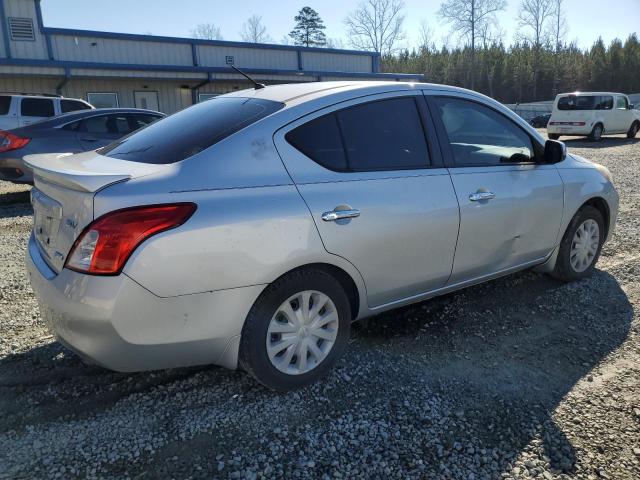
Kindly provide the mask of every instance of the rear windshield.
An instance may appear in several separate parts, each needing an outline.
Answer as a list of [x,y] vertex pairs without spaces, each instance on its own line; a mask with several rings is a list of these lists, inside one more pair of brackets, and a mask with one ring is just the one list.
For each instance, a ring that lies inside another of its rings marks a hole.
[[284,107],[282,103],[267,100],[236,97],[219,97],[187,108],[100,149],[98,153],[111,157],[140,163],[159,164],[174,163],[195,155],[227,137]]
[[594,96],[586,95],[571,95],[567,96],[561,97],[558,100],[558,110],[609,110],[613,108],[613,97],[604,95],[603,96],[593,95]]
[[9,96],[0,96],[0,115],[5,115],[9,113],[9,111],[11,103],[11,97]]

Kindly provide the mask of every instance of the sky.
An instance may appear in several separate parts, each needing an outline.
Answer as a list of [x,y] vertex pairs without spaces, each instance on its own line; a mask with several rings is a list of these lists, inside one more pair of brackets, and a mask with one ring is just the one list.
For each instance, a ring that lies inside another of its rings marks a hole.
[[[260,15],[274,43],[281,43],[282,38],[294,27],[293,18],[301,7],[309,5],[319,13],[325,24],[327,37],[340,40],[345,48],[349,48],[344,25],[344,17],[358,6],[360,0],[318,0],[306,3],[292,0],[244,0],[238,1],[206,0],[42,0],[42,7],[45,26],[170,36],[190,37],[192,28],[201,23],[212,23],[219,27],[225,40],[241,40],[240,32],[244,21],[253,14]],[[600,35],[607,44],[615,38],[626,39],[630,33],[636,32],[640,36],[640,0],[565,0],[565,8],[569,31],[567,41],[576,41],[581,48],[588,48]],[[450,28],[436,17],[441,0],[405,0],[405,35],[404,46],[410,47],[419,43],[421,22],[426,21],[433,33],[433,39],[438,47],[445,43],[451,46],[456,45],[456,38],[450,35]],[[499,25],[505,32],[505,42],[510,44],[518,27],[516,20],[520,0],[507,0],[507,9],[498,16]]]

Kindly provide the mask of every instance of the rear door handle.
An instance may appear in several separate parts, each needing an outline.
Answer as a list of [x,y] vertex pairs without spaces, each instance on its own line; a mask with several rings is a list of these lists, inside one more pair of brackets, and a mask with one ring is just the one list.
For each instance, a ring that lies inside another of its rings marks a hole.
[[324,212],[321,217],[325,221],[334,221],[342,219],[359,217],[360,211],[356,209],[351,209],[349,210],[341,210]]
[[89,142],[96,142],[99,140],[95,138],[81,138],[81,140]]
[[478,191],[469,195],[469,200],[474,202],[486,200],[490,200],[495,198],[495,194],[492,192],[482,192]]

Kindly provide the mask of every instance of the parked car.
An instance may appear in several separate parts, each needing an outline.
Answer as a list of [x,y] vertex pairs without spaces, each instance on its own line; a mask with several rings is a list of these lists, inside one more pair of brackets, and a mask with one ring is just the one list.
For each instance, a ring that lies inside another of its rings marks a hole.
[[83,100],[72,98],[66,98],[54,95],[20,94],[0,93],[0,130],[10,130],[28,125],[48,118],[75,111],[93,109],[94,107]]
[[0,179],[20,183],[33,183],[32,171],[24,163],[23,156],[39,153],[52,153],[67,154],[93,150],[106,145],[121,137],[164,117],[164,114],[150,110],[117,108],[85,110],[66,114],[10,131],[0,131]]
[[53,154],[26,157],[36,176],[32,195],[35,217],[27,258],[29,275],[44,317],[59,340],[87,360],[120,372],[204,364],[243,368],[265,385],[280,391],[305,385],[327,373],[346,347],[352,321],[534,266],[567,282],[590,275],[616,220],[619,199],[607,168],[567,153],[563,143],[545,139],[524,120],[494,100],[474,92],[452,87],[396,82],[322,82],[268,87],[226,94],[188,108],[97,151],[61,158]]
[[542,114],[544,115],[540,115],[536,116],[529,121],[530,125],[534,127],[535,128],[546,128],[548,123],[551,116],[551,114]]
[[551,116],[547,128],[549,138],[558,139],[562,135],[570,135],[587,136],[592,141],[600,141],[603,134],[626,134],[628,138],[634,138],[640,129],[640,111],[634,109],[627,96],[619,93],[601,92],[576,92],[557,95],[555,100]]

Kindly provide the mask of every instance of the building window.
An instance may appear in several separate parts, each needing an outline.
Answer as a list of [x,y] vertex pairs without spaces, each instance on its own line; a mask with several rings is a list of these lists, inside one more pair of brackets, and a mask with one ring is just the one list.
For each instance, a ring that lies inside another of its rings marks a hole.
[[113,92],[93,92],[91,93],[87,93],[87,101],[96,108],[114,108],[119,106],[118,97],[117,93]]
[[217,93],[199,93],[198,97],[198,101],[199,103],[204,101],[209,100],[221,94]]

